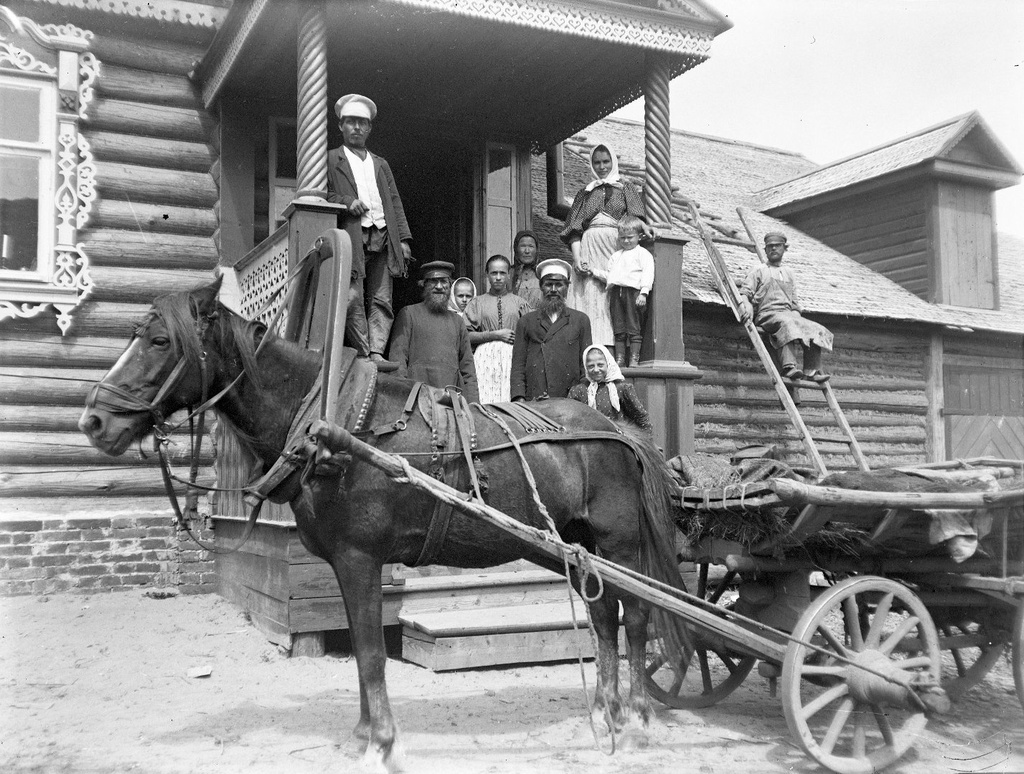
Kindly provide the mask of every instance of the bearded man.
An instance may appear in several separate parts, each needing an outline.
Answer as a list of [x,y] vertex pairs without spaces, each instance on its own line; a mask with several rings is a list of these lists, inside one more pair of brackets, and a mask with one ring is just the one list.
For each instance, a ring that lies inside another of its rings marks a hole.
[[461,389],[468,402],[479,402],[477,379],[468,333],[462,318],[448,309],[450,289],[455,272],[454,264],[436,260],[422,266],[419,284],[423,292],[423,302],[405,307],[396,316],[390,352],[390,360],[398,364],[397,375],[440,388],[453,385]]
[[511,396],[513,401],[567,397],[570,389],[584,377],[583,359],[584,351],[592,342],[590,318],[584,313],[570,308],[565,305],[572,269],[571,265],[562,259],[548,259],[538,266],[542,299],[541,307],[522,316],[516,326],[512,353]]

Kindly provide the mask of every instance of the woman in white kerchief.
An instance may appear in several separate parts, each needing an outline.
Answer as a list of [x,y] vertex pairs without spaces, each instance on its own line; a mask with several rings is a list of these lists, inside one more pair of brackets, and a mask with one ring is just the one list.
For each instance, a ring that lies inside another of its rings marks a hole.
[[649,415],[636,393],[632,385],[625,381],[618,366],[606,347],[595,344],[585,349],[583,360],[586,377],[569,391],[569,398],[588,405],[616,422],[627,419],[648,433],[653,433],[653,428]]
[[653,231],[647,223],[647,217],[640,190],[630,182],[620,179],[616,155],[608,144],[601,142],[594,147],[590,155],[590,163],[593,180],[576,194],[560,238],[571,248],[575,273],[567,302],[573,308],[590,316],[593,341],[609,347],[614,345],[614,337],[604,281],[594,275],[595,268],[600,273],[607,273],[609,256],[618,249],[617,221],[625,214],[633,214],[642,220],[645,237],[653,237]]

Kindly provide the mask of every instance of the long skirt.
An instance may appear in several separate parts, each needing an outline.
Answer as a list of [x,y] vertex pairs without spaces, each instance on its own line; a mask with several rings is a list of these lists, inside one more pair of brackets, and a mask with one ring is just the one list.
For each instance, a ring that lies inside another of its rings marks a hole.
[[[605,284],[592,276],[584,276],[574,272],[567,301],[571,307],[588,315],[590,319],[593,343],[612,347],[614,343],[614,336]],[[581,241],[581,260],[591,268],[607,273],[610,255],[618,249],[618,232],[611,219],[607,217],[608,225],[603,222],[598,223],[600,214],[583,233]]]
[[481,343],[474,352],[474,361],[477,375],[480,403],[510,402],[510,392],[510,382],[513,345],[499,341]]

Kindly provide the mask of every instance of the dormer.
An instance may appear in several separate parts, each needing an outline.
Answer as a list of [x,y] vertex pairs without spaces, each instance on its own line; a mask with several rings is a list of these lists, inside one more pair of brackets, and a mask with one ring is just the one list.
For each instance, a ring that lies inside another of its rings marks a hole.
[[986,309],[998,308],[998,272],[993,192],[1019,183],[1023,170],[975,111],[878,147],[819,168],[756,193],[758,210],[787,221],[799,229],[895,281],[929,302]]

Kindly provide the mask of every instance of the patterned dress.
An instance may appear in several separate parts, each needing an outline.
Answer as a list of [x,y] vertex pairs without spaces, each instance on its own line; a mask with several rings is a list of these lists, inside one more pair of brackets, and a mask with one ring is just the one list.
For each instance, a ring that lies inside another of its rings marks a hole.
[[[478,345],[474,351],[474,359],[481,403],[509,402],[510,398],[510,381],[513,345],[500,341],[490,341]],[[514,331],[519,318],[531,309],[524,299],[512,292],[499,296],[489,293],[471,299],[465,311],[466,327],[471,332],[486,332],[509,329]]]

